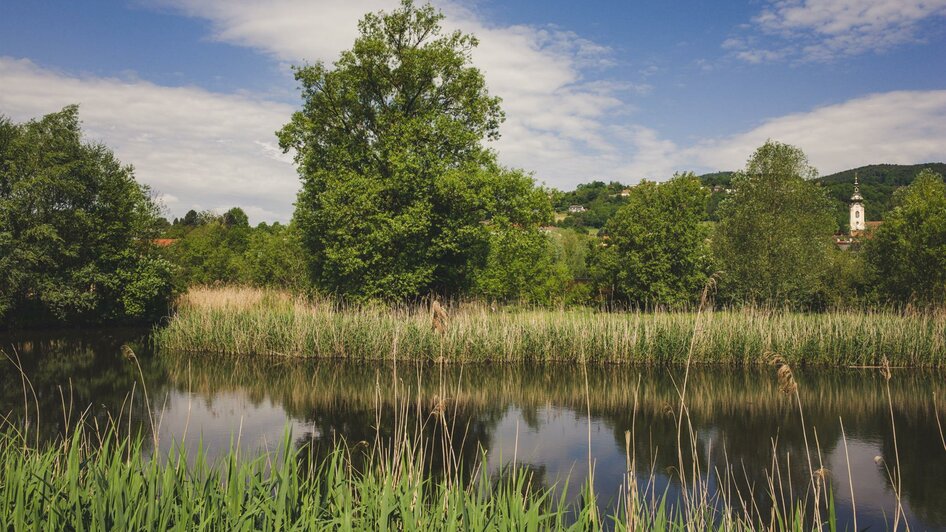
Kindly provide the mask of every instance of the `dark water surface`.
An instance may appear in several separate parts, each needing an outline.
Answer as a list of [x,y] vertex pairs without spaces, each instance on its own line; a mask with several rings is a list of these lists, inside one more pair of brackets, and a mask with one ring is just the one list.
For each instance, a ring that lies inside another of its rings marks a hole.
[[[514,461],[533,470],[538,481],[561,488],[568,477],[568,496],[576,498],[589,472],[589,437],[595,487],[605,506],[617,497],[626,467],[625,431],[635,429],[632,449],[639,478],[655,492],[679,496],[676,412],[683,370],[621,366],[582,368],[567,366],[450,366],[241,359],[153,352],[142,331],[109,330],[61,333],[30,333],[0,338],[0,350],[19,357],[37,397],[28,392],[31,425],[45,438],[56,438],[68,417],[74,421],[86,409],[91,420],[122,419],[122,426],[151,435],[152,419],[163,451],[175,441],[195,450],[200,440],[212,458],[238,444],[245,457],[277,447],[289,427],[294,441],[325,451],[338,438],[356,442],[391,438],[398,420],[410,433],[421,432],[432,442],[448,442],[449,454],[472,464],[485,451],[489,470]],[[900,461],[905,514],[913,530],[946,528],[946,453],[934,410],[934,395],[941,399],[946,391],[944,373],[896,369],[889,383],[893,403],[887,401],[886,382],[877,370],[795,371],[814,468],[826,467],[842,529],[852,527],[852,484],[859,528],[886,529],[891,522],[897,502],[887,471]],[[810,484],[802,425],[796,403],[779,392],[774,368],[692,368],[687,388],[687,407],[697,438],[698,471],[715,486],[726,487],[716,476],[730,470],[729,496],[752,500],[766,516],[771,505],[767,478],[777,468],[784,489],[804,490]],[[15,366],[0,356],[0,414],[23,419],[24,384]],[[438,474],[444,449],[430,450],[432,475]],[[448,426],[443,428],[430,413],[442,406]],[[130,346],[139,361],[122,355],[122,345]],[[683,468],[693,471],[687,451]],[[890,404],[897,432],[891,430]],[[840,421],[846,434],[848,463]]]

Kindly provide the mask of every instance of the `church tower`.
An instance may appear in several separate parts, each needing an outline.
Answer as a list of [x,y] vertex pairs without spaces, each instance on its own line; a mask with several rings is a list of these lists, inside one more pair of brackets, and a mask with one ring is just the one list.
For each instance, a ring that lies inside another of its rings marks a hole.
[[855,172],[854,192],[851,198],[850,211],[850,219],[849,226],[852,233],[856,231],[862,231],[866,228],[865,213],[863,199],[859,191],[858,175]]

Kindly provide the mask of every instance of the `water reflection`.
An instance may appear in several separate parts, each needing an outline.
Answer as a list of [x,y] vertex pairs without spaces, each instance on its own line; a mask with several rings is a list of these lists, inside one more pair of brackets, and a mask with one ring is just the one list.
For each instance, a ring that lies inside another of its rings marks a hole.
[[[576,497],[589,472],[589,443],[595,470],[594,485],[605,501],[616,498],[626,465],[625,432],[634,428],[633,449],[639,475],[656,494],[678,490],[678,390],[682,376],[679,371],[623,366],[581,369],[567,366],[428,366],[225,358],[149,352],[147,338],[137,331],[98,331],[90,334],[50,335],[4,340],[5,351],[14,346],[36,391],[40,412],[40,434],[50,439],[84,408],[101,423],[121,415],[133,430],[150,434],[148,413],[142,398],[141,374],[147,387],[162,449],[178,441],[195,450],[200,441],[213,457],[238,444],[245,457],[277,446],[288,426],[298,443],[309,443],[317,460],[340,438],[352,443],[394,439],[398,426],[427,437],[430,475],[440,475],[444,459],[472,463],[484,453],[491,472],[514,461],[535,471],[537,481],[560,487],[567,476],[569,496]],[[722,486],[732,497],[736,490],[764,513],[770,504],[768,476],[777,466],[783,485],[805,492],[809,479],[804,436],[796,404],[779,392],[772,368],[700,369],[691,372],[687,387],[687,406],[697,440],[698,472],[707,479],[729,469],[732,483]],[[897,462],[885,382],[875,370],[796,372],[812,452],[813,468],[826,467],[842,523],[850,523],[852,484],[860,526],[882,527],[893,514],[896,502],[885,465]],[[943,374],[901,370],[890,383],[906,513],[914,528],[946,527],[946,485],[946,456],[933,409],[933,395],[943,396]],[[23,390],[18,372],[4,360],[0,385],[0,412],[22,416]],[[138,355],[138,364],[120,355],[126,342]],[[73,413],[64,413],[62,397],[72,397]],[[683,471],[692,471],[690,454],[683,453]],[[839,419],[843,419],[847,438],[846,454]]]

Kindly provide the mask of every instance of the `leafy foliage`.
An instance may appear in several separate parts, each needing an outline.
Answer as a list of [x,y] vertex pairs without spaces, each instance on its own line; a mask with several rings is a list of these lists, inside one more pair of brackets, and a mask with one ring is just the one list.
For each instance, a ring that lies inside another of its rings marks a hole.
[[568,266],[552,240],[544,234],[512,226],[507,225],[491,229],[488,253],[485,266],[477,271],[474,278],[474,292],[489,299],[523,303],[547,304],[563,301],[567,284],[570,279]]
[[308,286],[307,269],[299,233],[294,225],[282,225],[278,223],[269,226],[261,225],[251,232],[242,261],[242,281],[255,286],[281,287],[302,290]]
[[344,51],[331,69],[320,62],[296,69],[296,78],[302,86],[303,107],[279,133],[282,148],[295,151],[302,181],[295,216],[310,263],[314,285],[324,291],[355,297],[404,299],[430,291],[452,293],[470,288],[473,271],[485,262],[490,239],[489,223],[512,224],[530,232],[551,216],[546,193],[536,189],[530,176],[498,167],[494,154],[480,145],[484,139],[496,139],[503,116],[498,98],[489,95],[482,73],[469,63],[477,40],[460,32],[444,33],[439,25],[443,16],[428,5],[420,8],[406,0],[396,12],[365,15],[359,24],[360,35],[350,50]]
[[158,211],[146,187],[135,181],[132,168],[121,164],[106,146],[83,142],[77,106],[70,106],[42,118],[17,125],[0,117],[0,320],[9,324],[35,322],[83,323],[145,319],[160,316],[172,295],[172,266],[156,254],[151,242],[157,231]]
[[827,267],[823,276],[823,283],[812,296],[813,306],[825,308],[839,308],[862,307],[867,303],[875,302],[871,290],[871,279],[866,261],[863,253],[858,250],[842,250],[833,245],[828,252],[827,261]]
[[587,263],[588,251],[593,238],[586,234],[577,230],[562,228],[555,228],[548,233],[557,249],[556,253],[562,258],[572,279],[580,281],[587,280],[589,275]]
[[911,185],[898,193],[895,199],[895,208],[888,214],[884,223],[878,228],[874,237],[867,242],[867,255],[875,273],[878,286],[885,296],[896,301],[912,301],[942,304],[946,299],[946,186],[941,175],[928,169],[920,172]]
[[610,290],[614,297],[642,306],[660,304],[680,306],[697,300],[706,280],[709,261],[706,239],[707,233],[703,221],[708,193],[693,174],[681,174],[665,183],[644,182],[632,188],[626,204],[605,225],[606,242],[594,250],[596,254],[594,268],[597,284]]
[[220,284],[242,284],[303,290],[308,287],[305,255],[297,229],[291,225],[261,223],[256,228],[250,227],[244,210],[234,207],[222,215],[206,212],[190,214],[176,221],[163,235],[172,241],[164,250],[165,256],[178,267],[177,283],[182,286]]
[[713,250],[722,274],[723,293],[732,301],[773,304],[810,304],[814,294],[821,290],[832,245],[830,238],[835,228],[831,205],[823,190],[810,180],[817,176],[803,152],[794,146],[769,141],[757,150],[749,160],[745,169],[732,178],[732,193],[720,204],[719,221],[713,239]]
[[727,196],[731,190],[731,182],[735,172],[727,171],[718,172],[700,175],[699,178],[700,182],[710,191],[705,214],[705,220],[714,222],[718,221],[718,209],[719,205]]
[[223,216],[218,217],[209,212],[200,214],[200,220],[194,228],[179,224],[166,233],[167,236],[178,236],[175,242],[163,251],[169,259],[180,268],[180,283],[184,285],[222,283],[233,283],[241,281],[242,265],[242,258],[247,249],[251,229],[247,226],[241,225],[230,226],[225,221]]

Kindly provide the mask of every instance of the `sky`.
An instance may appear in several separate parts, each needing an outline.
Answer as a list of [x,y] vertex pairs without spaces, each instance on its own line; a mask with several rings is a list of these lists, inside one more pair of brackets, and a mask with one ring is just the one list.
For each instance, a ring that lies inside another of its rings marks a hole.
[[[502,98],[507,118],[493,147],[503,164],[531,171],[538,183],[566,190],[592,180],[616,181],[665,180],[680,171],[706,172],[741,168],[756,147],[770,139],[800,146],[822,175],[874,163],[911,164],[946,160],[946,0],[584,0],[434,0],[445,15],[444,29],[471,32],[481,41],[472,60],[485,74],[490,92]],[[1,0],[0,5],[0,114],[22,122],[78,102],[87,139],[109,145],[123,162],[134,165],[137,179],[149,186],[172,218],[192,209],[222,211],[234,205],[244,207],[252,222],[290,220],[299,181],[291,157],[279,150],[274,134],[302,104],[290,67],[320,60],[329,64],[357,38],[357,22],[365,12],[397,9],[398,0],[45,0]]]

